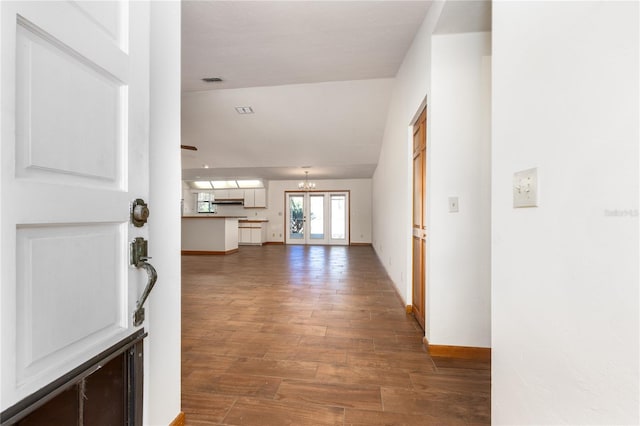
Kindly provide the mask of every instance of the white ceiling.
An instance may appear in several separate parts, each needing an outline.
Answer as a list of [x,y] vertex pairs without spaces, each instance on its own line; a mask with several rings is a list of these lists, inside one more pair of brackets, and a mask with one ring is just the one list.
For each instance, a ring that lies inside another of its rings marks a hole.
[[[231,177],[278,179],[298,179],[303,175],[302,166],[311,166],[310,175],[314,179],[371,178],[378,160],[394,77],[432,1],[237,1],[184,1],[182,41],[183,132],[181,144],[198,146],[197,152],[182,150],[184,179]],[[237,115],[235,106],[252,106],[256,114]],[[222,77],[223,83],[203,83],[202,77]]]
[[[375,170],[383,137],[387,110],[392,94],[393,79],[430,6],[432,1],[359,0],[352,1],[299,0],[295,1],[188,1],[183,1],[182,68],[183,103],[182,144],[198,146],[198,152],[182,150],[183,175],[185,179],[230,178],[296,179],[303,175],[303,166],[316,179],[369,178]],[[448,0],[444,6],[435,29],[435,34],[443,34],[491,30],[491,0]],[[251,106],[256,114],[239,115],[234,111],[236,106]],[[200,81],[204,77],[222,77],[223,83],[207,83]]]
[[[183,17],[182,44],[183,61],[182,82],[184,91],[234,88],[348,80],[394,77],[430,5],[431,1],[184,1],[182,11]],[[222,77],[223,83],[205,83],[200,80],[204,77]]]
[[[212,173],[214,168],[229,168],[268,167],[272,168],[293,167],[302,176],[301,166],[312,166],[311,175],[317,176],[320,168],[348,167],[352,171],[368,172],[356,177],[371,177],[377,163],[394,79],[361,80],[318,83],[183,93],[182,107],[182,143],[199,147],[197,152],[183,150],[183,169],[210,167],[207,173]],[[234,106],[251,106],[255,114],[238,114]]]

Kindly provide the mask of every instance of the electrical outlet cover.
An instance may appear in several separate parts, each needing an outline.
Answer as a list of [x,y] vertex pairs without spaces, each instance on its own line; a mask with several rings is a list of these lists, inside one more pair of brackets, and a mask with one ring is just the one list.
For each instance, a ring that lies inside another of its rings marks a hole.
[[538,207],[539,190],[538,183],[537,168],[533,168],[514,173],[513,178],[513,208]]

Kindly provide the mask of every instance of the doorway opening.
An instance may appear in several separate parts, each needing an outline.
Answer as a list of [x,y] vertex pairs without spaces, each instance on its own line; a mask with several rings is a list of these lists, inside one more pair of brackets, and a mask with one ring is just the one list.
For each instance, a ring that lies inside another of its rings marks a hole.
[[349,212],[350,208],[349,191],[315,191],[309,192],[287,191],[285,198],[286,207],[285,228],[285,244],[330,245],[348,245],[350,241],[349,234]]

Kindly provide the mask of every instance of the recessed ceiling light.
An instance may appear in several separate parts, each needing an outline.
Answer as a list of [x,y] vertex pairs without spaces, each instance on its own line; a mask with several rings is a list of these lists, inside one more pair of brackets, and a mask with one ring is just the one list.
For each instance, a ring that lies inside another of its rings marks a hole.
[[222,82],[223,80],[222,78],[218,77],[205,77],[207,78],[202,78],[202,81],[207,82]]
[[238,106],[240,107],[235,107],[235,111],[236,110],[238,114],[253,114],[254,112],[251,106]]

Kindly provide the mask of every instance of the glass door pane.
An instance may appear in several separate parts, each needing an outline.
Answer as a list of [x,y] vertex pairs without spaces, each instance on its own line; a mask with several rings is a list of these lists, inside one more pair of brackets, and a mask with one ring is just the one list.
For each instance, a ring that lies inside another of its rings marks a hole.
[[310,225],[310,238],[318,240],[319,239],[324,239],[324,194],[320,195],[310,195],[309,199],[310,213],[309,211]]
[[303,240],[304,238],[304,195],[289,195],[289,238]]
[[346,237],[346,195],[331,195],[331,239],[340,239],[344,240]]

